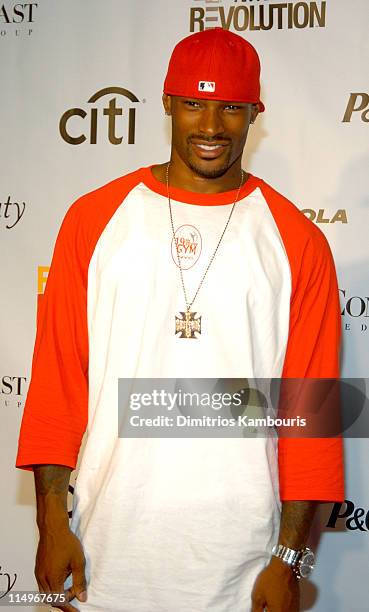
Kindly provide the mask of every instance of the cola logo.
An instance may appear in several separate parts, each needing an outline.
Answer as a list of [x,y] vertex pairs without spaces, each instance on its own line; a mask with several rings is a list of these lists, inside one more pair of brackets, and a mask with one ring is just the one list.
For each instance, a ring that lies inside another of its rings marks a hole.
[[348,224],[347,211],[344,209],[339,209],[333,213],[329,212],[324,209],[320,209],[316,210],[312,209],[302,209],[301,212],[308,218],[312,221],[314,221],[317,223],[330,223],[330,224],[338,222],[345,224]]
[[331,514],[326,525],[328,527],[334,529],[338,527],[344,520],[346,529],[350,531],[362,531],[364,532],[369,531],[369,511],[361,507],[355,507],[355,503],[350,500],[346,500],[342,503],[334,503]]

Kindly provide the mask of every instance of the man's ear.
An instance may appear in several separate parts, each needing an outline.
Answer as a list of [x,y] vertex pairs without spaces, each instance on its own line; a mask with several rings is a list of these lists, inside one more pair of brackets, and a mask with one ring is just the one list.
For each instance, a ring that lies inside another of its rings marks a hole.
[[254,123],[259,112],[258,104],[252,104],[251,111],[250,123]]
[[171,96],[164,93],[162,97],[163,104],[166,116],[167,115],[171,115],[171,102],[172,104]]

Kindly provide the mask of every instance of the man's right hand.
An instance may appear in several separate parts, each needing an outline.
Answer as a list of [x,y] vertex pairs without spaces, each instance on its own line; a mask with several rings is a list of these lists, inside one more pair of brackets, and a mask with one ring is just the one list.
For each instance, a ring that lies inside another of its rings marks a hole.
[[37,504],[37,524],[39,528],[40,538],[36,557],[35,574],[40,591],[47,593],[64,593],[64,580],[72,573],[72,585],[65,593],[67,601],[66,605],[59,605],[51,606],[66,612],[76,612],[78,609],[68,602],[77,597],[80,602],[87,601],[85,569],[85,558],[81,542],[75,534],[70,530],[67,506],[67,498],[71,467],[59,465],[33,465]]
[[[74,533],[68,528],[55,531],[46,530],[40,532],[40,538],[36,555],[35,574],[40,591],[44,592],[59,593],[64,593],[64,581],[72,572],[72,586],[65,592],[67,603],[76,597],[82,602],[87,600],[85,569],[85,558],[82,546],[80,541]],[[78,609],[69,603],[63,604],[53,605],[64,612],[74,612]]]

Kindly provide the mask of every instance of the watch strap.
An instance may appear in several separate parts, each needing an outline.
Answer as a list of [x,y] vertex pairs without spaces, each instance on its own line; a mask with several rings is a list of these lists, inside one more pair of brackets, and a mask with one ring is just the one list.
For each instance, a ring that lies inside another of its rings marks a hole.
[[273,547],[272,552],[273,555],[279,558],[288,565],[290,566],[294,573],[299,580],[301,576],[299,569],[299,562],[305,550],[306,549],[299,550],[295,550],[283,545],[279,544]]
[[301,550],[295,550],[279,544],[279,545],[274,546],[272,550],[272,554],[282,559],[286,563],[291,566],[297,565],[296,564],[303,551]]

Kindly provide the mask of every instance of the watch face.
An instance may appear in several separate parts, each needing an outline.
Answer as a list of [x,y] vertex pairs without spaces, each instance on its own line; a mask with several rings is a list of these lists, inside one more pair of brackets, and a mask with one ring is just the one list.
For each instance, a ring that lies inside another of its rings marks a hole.
[[300,562],[300,566],[299,568],[301,576],[305,578],[309,577],[314,567],[315,563],[315,557],[313,552],[311,551],[306,551],[302,556]]

